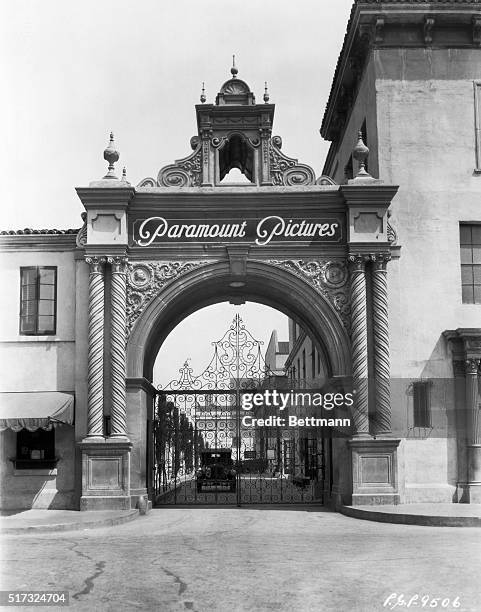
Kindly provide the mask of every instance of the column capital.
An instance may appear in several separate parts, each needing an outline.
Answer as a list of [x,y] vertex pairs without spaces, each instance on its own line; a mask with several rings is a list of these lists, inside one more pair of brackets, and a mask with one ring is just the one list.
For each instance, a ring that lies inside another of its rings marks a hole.
[[370,256],[366,254],[362,253],[349,253],[348,258],[348,263],[351,271],[357,271],[364,272],[366,263],[370,260]]
[[128,262],[128,258],[125,256],[107,256],[107,261],[112,267],[112,273],[125,273],[125,267]]
[[373,266],[375,271],[385,271],[388,263],[391,259],[391,254],[387,252],[380,252],[376,253],[371,253],[370,257],[371,262],[373,262]]
[[476,375],[478,374],[481,362],[481,358],[469,358],[465,360],[466,372],[466,374],[471,375]]
[[103,273],[103,269],[107,261],[107,257],[87,256],[84,261],[90,266],[90,273]]

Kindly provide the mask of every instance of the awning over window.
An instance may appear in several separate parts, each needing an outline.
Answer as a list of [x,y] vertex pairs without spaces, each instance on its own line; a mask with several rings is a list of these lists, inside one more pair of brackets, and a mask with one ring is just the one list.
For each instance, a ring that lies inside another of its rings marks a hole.
[[58,423],[73,424],[74,412],[74,394],[59,392],[9,392],[0,394],[0,431],[10,428],[14,431],[18,431],[24,428],[34,431],[40,428],[49,430]]

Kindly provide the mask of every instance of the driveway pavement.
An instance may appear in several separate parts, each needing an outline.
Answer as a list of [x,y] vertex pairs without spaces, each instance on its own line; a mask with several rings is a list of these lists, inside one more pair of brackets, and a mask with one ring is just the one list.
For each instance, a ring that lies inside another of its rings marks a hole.
[[[68,590],[70,597],[69,611],[133,611],[137,610],[217,612],[244,611],[294,611],[299,612],[400,610],[408,606],[393,607],[393,596],[384,607],[384,602],[394,593],[412,601],[410,609],[477,611],[481,610],[480,564],[481,530],[474,528],[429,527],[372,523],[312,508],[296,509],[255,507],[251,508],[162,508],[127,524],[91,530],[3,537],[2,588],[12,590]],[[47,609],[30,607],[23,610]]]

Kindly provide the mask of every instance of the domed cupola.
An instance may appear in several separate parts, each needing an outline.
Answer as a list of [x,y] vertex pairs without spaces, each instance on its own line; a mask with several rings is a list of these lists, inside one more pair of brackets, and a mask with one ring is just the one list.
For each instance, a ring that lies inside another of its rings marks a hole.
[[237,77],[238,71],[237,67],[235,65],[235,56],[233,56],[233,65],[231,69],[232,78],[224,83],[216,97],[215,105],[255,105],[255,98],[246,82]]
[[221,187],[227,184],[221,182],[232,169],[236,169],[246,177],[243,186],[292,186],[313,185],[317,182],[312,168],[281,152],[282,140],[279,136],[272,136],[275,105],[269,102],[270,98],[266,82],[262,104],[256,104],[255,98],[246,82],[238,78],[238,70],[234,61],[231,70],[231,78],[224,83],[216,97],[214,104],[208,103],[204,82],[201,89],[200,104],[195,105],[198,133],[191,140],[192,154],[160,169],[157,179],[149,177],[143,180],[137,187],[170,187],[174,188]]

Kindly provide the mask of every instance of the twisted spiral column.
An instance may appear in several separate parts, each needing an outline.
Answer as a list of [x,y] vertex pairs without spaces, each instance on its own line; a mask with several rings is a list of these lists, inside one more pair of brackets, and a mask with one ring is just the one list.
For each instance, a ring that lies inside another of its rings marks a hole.
[[89,257],[85,259],[90,268],[89,275],[88,348],[88,419],[87,423],[88,429],[87,438],[102,438],[103,434],[103,386],[104,382],[103,371],[104,341],[104,270],[105,258]]
[[390,258],[390,254],[373,255],[372,294],[374,351],[374,369],[375,403],[376,410],[374,424],[374,430],[376,434],[390,433],[392,429],[391,418],[390,375],[389,332],[388,307],[387,278],[386,266]]
[[110,342],[111,376],[111,437],[126,438],[126,359],[126,257],[112,257],[107,260],[111,265],[111,319]]
[[356,431],[355,436],[360,437],[367,437],[369,433],[368,394],[368,349],[367,326],[366,284],[365,267],[365,257],[361,255],[349,255],[351,274],[350,296],[351,300],[351,335],[352,367],[355,396],[353,410],[353,418]]

